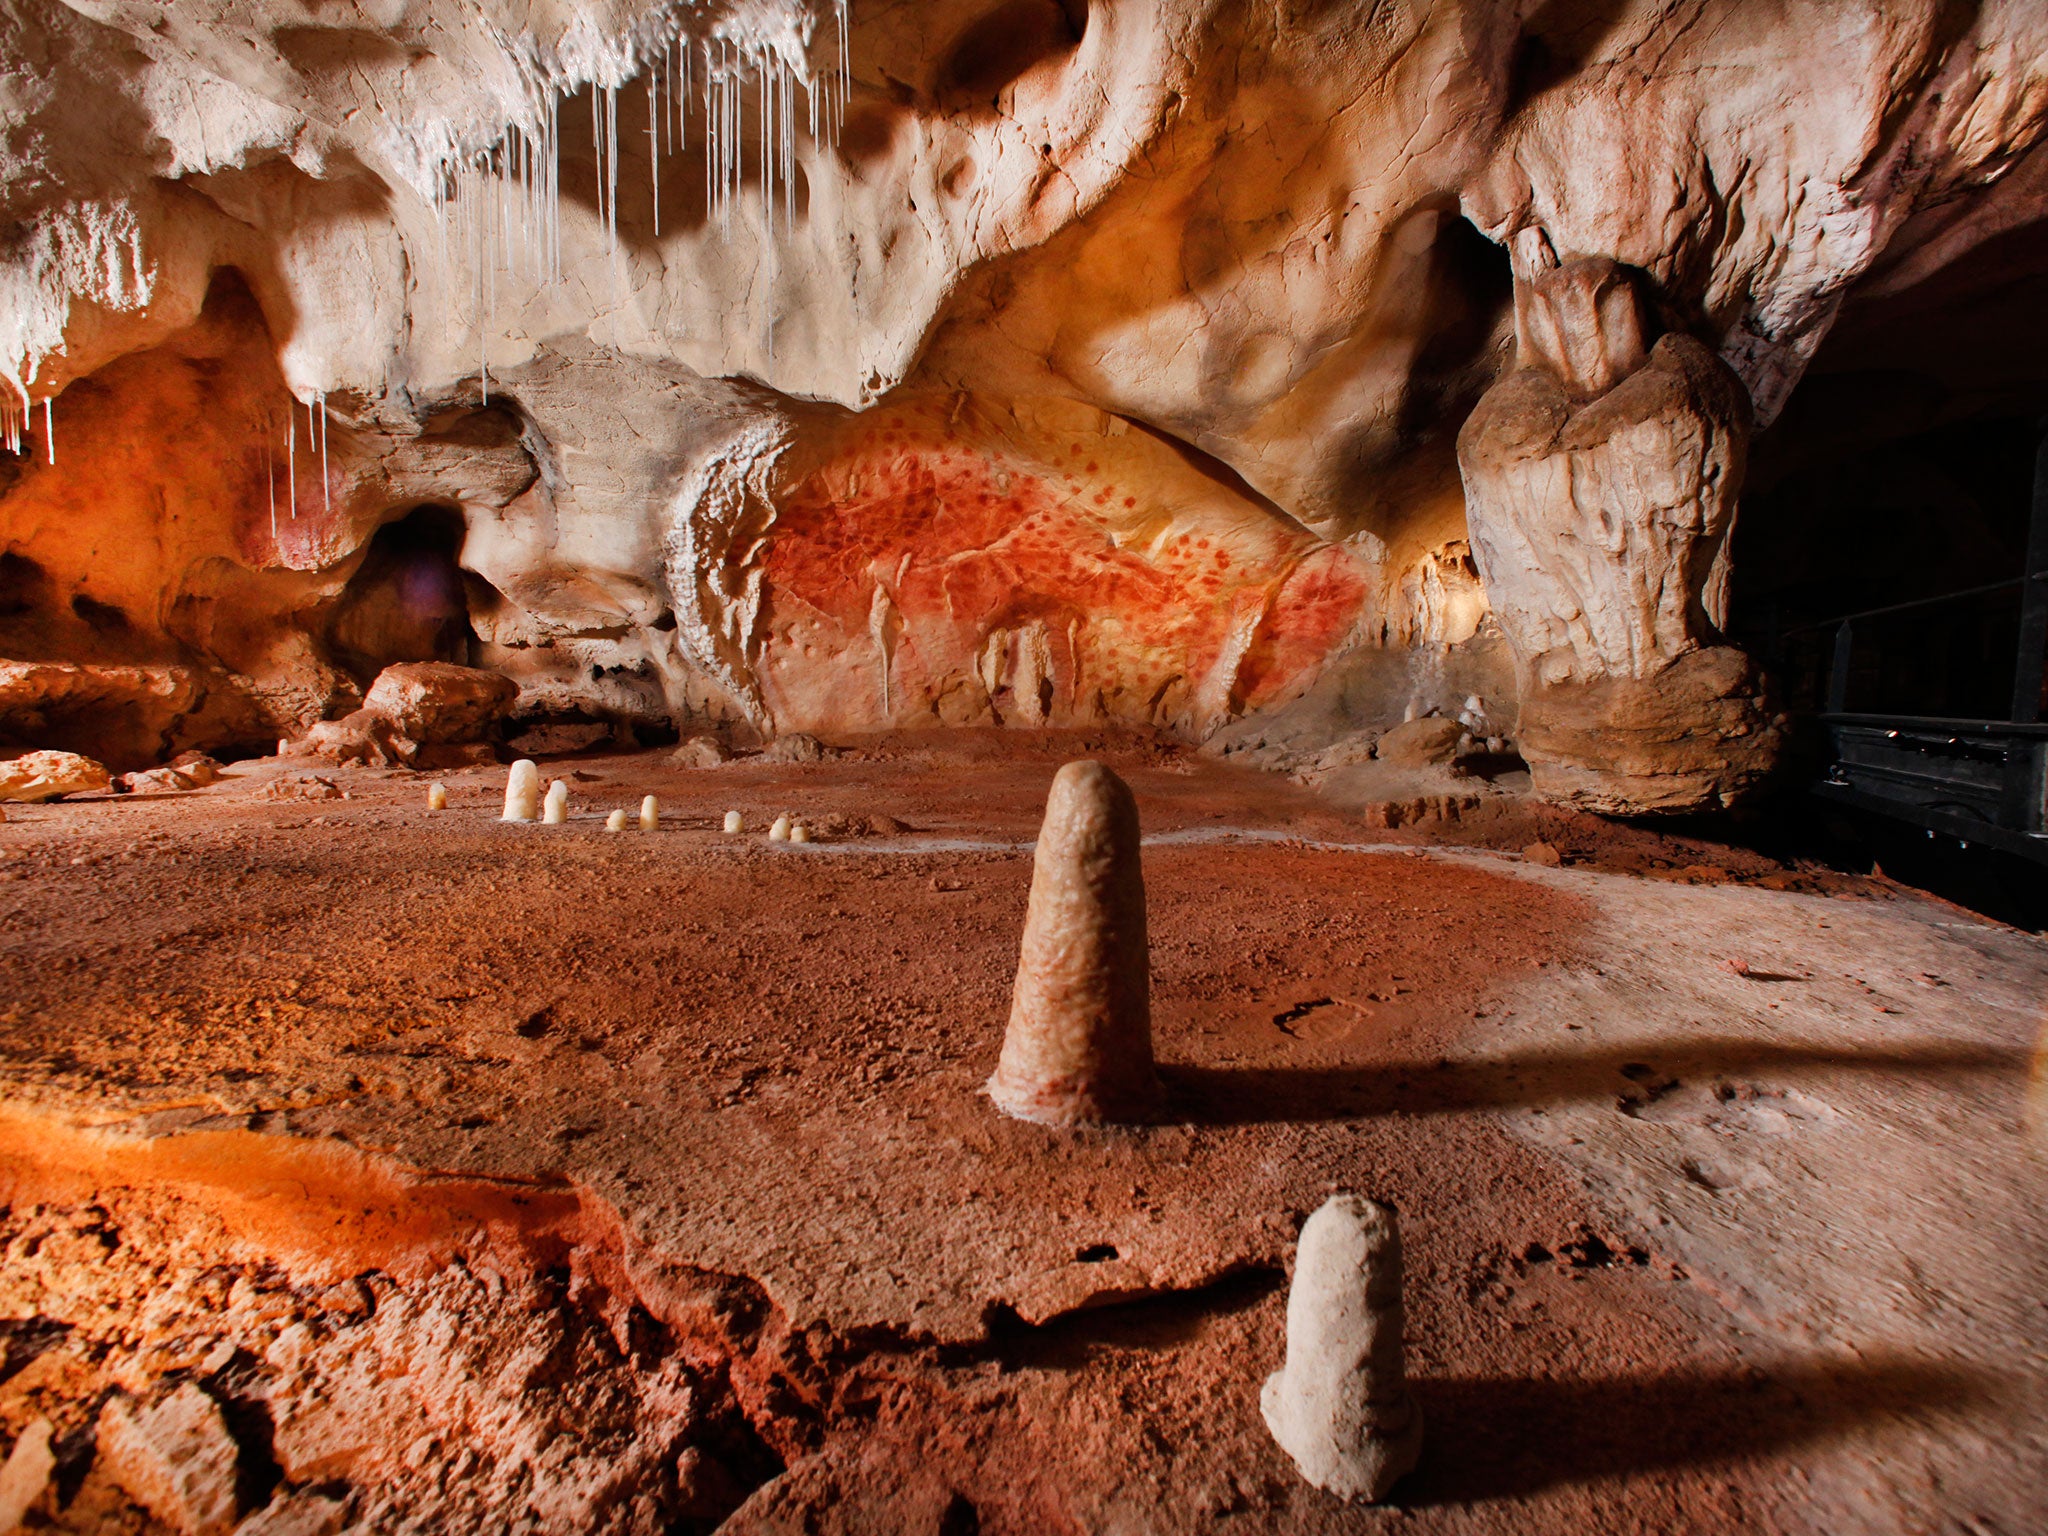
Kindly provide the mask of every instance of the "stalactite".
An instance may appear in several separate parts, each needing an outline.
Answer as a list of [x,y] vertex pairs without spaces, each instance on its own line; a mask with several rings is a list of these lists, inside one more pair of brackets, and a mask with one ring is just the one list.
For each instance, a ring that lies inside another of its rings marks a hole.
[[[804,94],[803,127],[816,144],[836,144],[851,90],[848,0],[831,0],[829,44],[820,39],[816,51],[833,55],[815,68],[771,43],[733,34],[725,22],[712,35],[692,37],[685,26],[647,48],[633,77],[608,82],[598,77],[538,84],[529,113],[507,124],[497,142],[484,151],[450,153],[434,178],[432,199],[437,249],[445,272],[456,262],[468,263],[477,346],[479,394],[489,402],[489,335],[496,326],[499,268],[522,285],[522,298],[563,282],[561,103],[588,85],[596,215],[608,255],[618,258],[621,238],[619,92],[638,78],[648,92],[648,146],[653,235],[661,237],[662,158],[689,150],[688,113],[696,102],[704,117],[705,218],[729,239],[745,190],[749,136],[754,136],[761,205],[762,291],[767,296],[766,343],[773,356],[778,244],[796,230],[797,90]],[[746,122],[746,93],[755,94],[756,122]]]

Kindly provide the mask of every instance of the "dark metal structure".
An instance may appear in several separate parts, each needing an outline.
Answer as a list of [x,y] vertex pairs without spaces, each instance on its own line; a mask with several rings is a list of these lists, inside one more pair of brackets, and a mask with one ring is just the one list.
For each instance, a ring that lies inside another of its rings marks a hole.
[[[1814,792],[1825,799],[2048,864],[2048,724],[2043,721],[2043,688],[2048,679],[2048,422],[2037,443],[2030,526],[2023,572],[2011,580],[1849,615],[1807,628],[1834,629],[1833,652],[1825,709],[1817,716],[1828,737],[1833,762]],[[2002,719],[1855,712],[1849,708],[1858,625],[1889,616],[2016,591],[2020,604],[2009,715]]]

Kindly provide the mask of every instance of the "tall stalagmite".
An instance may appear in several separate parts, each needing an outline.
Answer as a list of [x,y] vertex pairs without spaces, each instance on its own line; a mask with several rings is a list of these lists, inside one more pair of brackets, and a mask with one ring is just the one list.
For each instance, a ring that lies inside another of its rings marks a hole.
[[999,1108],[1016,1118],[1057,1125],[1144,1120],[1156,1113],[1162,1099],[1150,1041],[1148,940],[1137,809],[1128,786],[1101,762],[1086,760],[1064,765],[1055,778],[1036,848],[1034,871],[1010,1019],[999,1064],[986,1089]]

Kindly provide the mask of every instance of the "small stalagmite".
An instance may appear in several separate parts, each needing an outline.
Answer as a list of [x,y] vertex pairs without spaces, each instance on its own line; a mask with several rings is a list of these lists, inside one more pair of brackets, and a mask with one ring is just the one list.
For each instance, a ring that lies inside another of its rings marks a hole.
[[508,776],[503,821],[533,822],[540,813],[541,794],[540,779],[537,764],[530,759],[522,759],[512,763]]
[[1150,1039],[1148,943],[1137,809],[1129,788],[1101,762],[1085,760],[1065,765],[1055,778],[1039,837],[1011,1013],[999,1064],[986,1089],[1000,1110],[1016,1118],[1054,1125],[1141,1121],[1157,1114],[1162,1097]]
[[770,841],[785,842],[789,840],[791,824],[790,818],[785,815],[777,817],[770,827],[768,835]]
[[810,834],[808,829],[803,823],[797,823],[792,825],[789,831],[789,839],[792,843],[807,844],[810,840]]
[[639,823],[641,830],[650,832],[658,829],[660,817],[660,803],[657,796],[650,794],[644,797],[641,803],[639,814]]
[[621,809],[614,809],[607,817],[605,826],[607,831],[614,833],[621,832],[625,829],[627,822],[627,816],[625,811]]
[[724,815],[723,826],[724,832],[729,835],[738,834],[744,831],[744,819],[741,812],[735,811],[729,811]]
[[1392,1211],[1354,1194],[1336,1194],[1311,1215],[1301,1234],[1287,1310],[1287,1346],[1283,1369],[1266,1380],[1261,1396],[1262,1414],[1271,1432],[1309,1482],[1342,1498],[1378,1501],[1417,1463],[1422,1435],[1421,1414],[1406,1386],[1403,1356],[1402,1256],[1398,1228]]
[[445,784],[437,781],[430,784],[428,789],[427,802],[429,811],[437,811],[446,810],[448,803],[448,790]]
[[568,788],[566,781],[558,779],[551,782],[546,795],[542,819],[545,824],[555,825],[565,823],[567,818]]

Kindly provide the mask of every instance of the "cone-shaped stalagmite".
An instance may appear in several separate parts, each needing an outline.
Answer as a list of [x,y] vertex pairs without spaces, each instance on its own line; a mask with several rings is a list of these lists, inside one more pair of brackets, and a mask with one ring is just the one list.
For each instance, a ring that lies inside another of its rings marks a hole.
[[1323,1203],[1302,1229],[1287,1310],[1287,1344],[1284,1368],[1266,1381],[1260,1403],[1268,1427],[1308,1481],[1340,1497],[1379,1500],[1417,1462],[1422,1432],[1420,1413],[1406,1387],[1403,1357],[1402,1261],[1399,1234],[1392,1211],[1355,1195],[1339,1193]]
[[1150,1041],[1148,944],[1137,810],[1129,788],[1099,761],[1080,761],[1064,766],[1055,778],[1038,842],[1010,1021],[997,1069],[986,1090],[999,1108],[1014,1117],[1051,1125],[1144,1120],[1156,1114],[1162,1098]]

